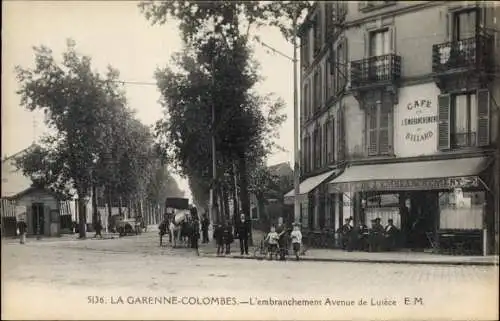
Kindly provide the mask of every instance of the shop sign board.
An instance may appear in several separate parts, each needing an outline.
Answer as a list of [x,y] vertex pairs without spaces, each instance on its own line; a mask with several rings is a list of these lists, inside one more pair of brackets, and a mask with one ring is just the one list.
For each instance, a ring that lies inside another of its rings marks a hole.
[[373,191],[399,191],[422,190],[436,190],[462,188],[475,187],[479,186],[479,178],[476,176],[470,176],[466,177],[437,178],[427,179],[398,179],[376,180],[361,182],[339,183],[337,184],[333,183],[336,189],[346,192]]

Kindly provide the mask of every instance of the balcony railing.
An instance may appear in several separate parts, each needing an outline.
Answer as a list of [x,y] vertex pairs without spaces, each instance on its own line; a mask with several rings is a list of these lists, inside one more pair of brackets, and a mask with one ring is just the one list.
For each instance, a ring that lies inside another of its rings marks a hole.
[[451,136],[451,147],[453,148],[470,147],[476,146],[476,133],[474,132],[464,132],[460,133],[453,133],[449,136]]
[[492,47],[493,45],[491,37],[483,35],[478,35],[474,37],[462,40],[433,45],[433,72],[437,73],[441,73],[457,69],[466,68],[476,70],[486,69],[490,67],[491,57],[493,53]]
[[356,88],[388,83],[399,80],[401,73],[401,57],[394,54],[388,54],[380,56],[376,56],[356,61],[351,62],[351,84],[352,88]]

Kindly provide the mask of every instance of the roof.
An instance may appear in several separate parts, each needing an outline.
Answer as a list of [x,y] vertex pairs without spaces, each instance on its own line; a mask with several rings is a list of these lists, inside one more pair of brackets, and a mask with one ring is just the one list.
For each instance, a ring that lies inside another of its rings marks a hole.
[[274,165],[268,166],[269,171],[274,174],[280,176],[284,176],[293,175],[293,171],[288,162],[283,162]]
[[53,196],[55,198],[59,200],[66,200],[68,197],[60,193],[55,192],[51,190],[34,186],[32,186],[14,195],[5,198],[12,200],[18,199],[26,195],[37,192],[41,192],[46,193]]

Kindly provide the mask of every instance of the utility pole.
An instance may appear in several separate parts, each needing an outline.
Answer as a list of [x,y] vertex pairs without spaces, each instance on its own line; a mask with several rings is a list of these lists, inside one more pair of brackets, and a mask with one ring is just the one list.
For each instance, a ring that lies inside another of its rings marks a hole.
[[212,103],[211,107],[212,119],[211,133],[212,161],[212,167],[213,179],[211,188],[210,193],[210,209],[211,211],[210,216],[213,221],[219,222],[218,214],[216,211],[216,186],[217,176],[216,169],[217,171],[216,164],[216,151],[215,128],[215,97],[214,93],[215,87],[215,56],[213,56],[211,61],[212,83]]
[[294,165],[294,223],[300,223],[300,213],[301,207],[299,198],[300,190],[300,170],[299,161],[300,157],[299,146],[299,129],[300,131],[298,100],[298,85],[297,62],[297,27],[298,11],[295,11],[293,18],[293,66],[294,96]]

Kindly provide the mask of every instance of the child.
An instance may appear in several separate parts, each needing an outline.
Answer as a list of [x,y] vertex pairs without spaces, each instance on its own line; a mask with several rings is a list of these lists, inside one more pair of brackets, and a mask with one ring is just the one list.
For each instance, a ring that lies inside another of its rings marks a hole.
[[274,253],[277,259],[277,255],[278,243],[279,237],[274,226],[272,226],[269,233],[268,233],[266,237],[266,241],[269,247],[270,260],[272,260],[273,253]]
[[223,235],[223,226],[220,224],[218,224],[215,228],[213,234],[213,238],[216,242],[217,248],[217,256],[224,254],[224,250],[223,248],[224,244]]
[[225,245],[225,253],[226,255],[230,255],[230,249],[232,242],[233,244],[234,239],[231,226],[229,224],[225,224],[225,226],[223,230],[223,237]]
[[18,222],[17,226],[18,225],[17,227],[19,231],[20,239],[20,244],[25,244],[26,239],[26,235],[27,225],[23,218]]
[[302,234],[300,230],[300,228],[298,224],[295,224],[291,233],[291,236],[294,253],[296,257],[296,260],[299,260],[299,256],[302,238]]

